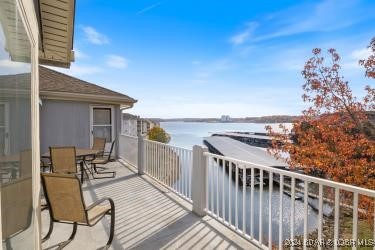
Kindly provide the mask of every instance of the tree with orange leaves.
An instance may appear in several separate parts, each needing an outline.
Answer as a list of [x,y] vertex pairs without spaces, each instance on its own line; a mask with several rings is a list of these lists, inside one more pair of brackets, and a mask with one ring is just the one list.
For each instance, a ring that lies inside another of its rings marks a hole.
[[[306,173],[336,181],[371,189],[375,189],[375,127],[368,117],[368,111],[375,111],[375,89],[368,86],[364,87],[367,93],[363,99],[359,100],[353,96],[348,84],[340,74],[340,57],[334,48],[328,50],[329,63],[322,53],[321,49],[313,49],[313,56],[306,63],[302,74],[305,80],[303,100],[311,106],[303,111],[301,119],[295,122],[291,131],[281,124],[282,133],[275,133],[270,127],[266,128],[274,139],[273,147],[268,150],[280,159],[286,152],[289,156],[286,160],[292,168],[303,169]],[[375,40],[373,40],[370,47],[373,54],[367,60],[359,61],[366,69],[366,77],[375,78]]]

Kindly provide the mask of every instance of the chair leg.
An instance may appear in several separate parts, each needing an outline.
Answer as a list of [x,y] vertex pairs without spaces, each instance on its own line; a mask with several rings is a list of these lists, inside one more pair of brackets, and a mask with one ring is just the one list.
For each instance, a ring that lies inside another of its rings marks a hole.
[[114,235],[115,219],[115,208],[114,203],[112,199],[109,199],[109,200],[111,207],[110,213],[111,217],[110,233],[108,241],[105,247],[105,249],[108,249],[110,246],[113,240]]
[[71,235],[68,240],[61,243],[60,243],[58,248],[57,249],[57,250],[61,250],[62,249],[70,243],[75,237],[77,230],[78,223],[77,225],[76,221],[73,225],[73,230]]
[[54,224],[53,220],[50,216],[50,222],[49,229],[47,233],[42,239],[42,243],[49,239],[52,233]]
[[[96,179],[115,178],[114,177],[116,176],[116,172],[114,171],[98,171],[97,168],[99,168],[95,165],[97,164],[92,164],[93,172],[93,178]],[[98,175],[107,174],[112,174],[112,176],[106,176],[100,177],[94,176],[94,173]]]

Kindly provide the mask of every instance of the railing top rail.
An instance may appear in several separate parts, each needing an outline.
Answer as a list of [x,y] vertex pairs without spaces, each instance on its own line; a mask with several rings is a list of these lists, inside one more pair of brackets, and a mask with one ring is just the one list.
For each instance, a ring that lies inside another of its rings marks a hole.
[[171,145],[159,142],[146,139],[144,139],[145,142],[152,143],[165,146],[173,148],[180,149],[188,151],[192,151],[192,150],[187,148],[176,146]]
[[[230,161],[234,163],[248,165],[264,170],[274,173],[286,176],[292,177],[310,182],[313,182],[327,186],[334,187],[332,188],[337,188],[355,193],[366,195],[375,198],[375,190],[372,190],[354,186],[329,180],[298,173],[285,170],[253,163],[233,158],[219,155],[207,152],[203,154],[208,157],[212,157],[223,160]],[[239,168],[243,168],[240,165]]]
[[135,136],[126,134],[120,134],[120,136],[123,136],[136,139],[139,137]]

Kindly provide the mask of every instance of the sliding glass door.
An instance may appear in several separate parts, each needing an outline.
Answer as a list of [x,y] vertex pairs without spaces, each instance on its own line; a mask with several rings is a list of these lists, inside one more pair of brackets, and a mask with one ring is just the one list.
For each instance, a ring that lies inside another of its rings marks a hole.
[[32,169],[31,122],[31,89],[32,84],[31,49],[31,44],[19,11],[19,6],[15,0],[0,0],[0,165],[1,227],[2,249],[33,249],[35,242],[34,222],[33,195]]

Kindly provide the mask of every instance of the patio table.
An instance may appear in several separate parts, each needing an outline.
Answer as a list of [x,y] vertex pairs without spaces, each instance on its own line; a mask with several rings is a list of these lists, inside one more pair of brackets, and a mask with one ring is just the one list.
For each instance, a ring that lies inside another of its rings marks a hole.
[[[102,153],[101,152],[100,150],[87,149],[81,148],[76,148],[76,158],[79,162],[81,170],[81,183],[83,183],[84,165],[85,160],[89,157],[92,158],[92,157],[95,158],[98,153]],[[46,158],[50,159],[50,154],[51,153],[47,152],[41,155],[42,158]]]

